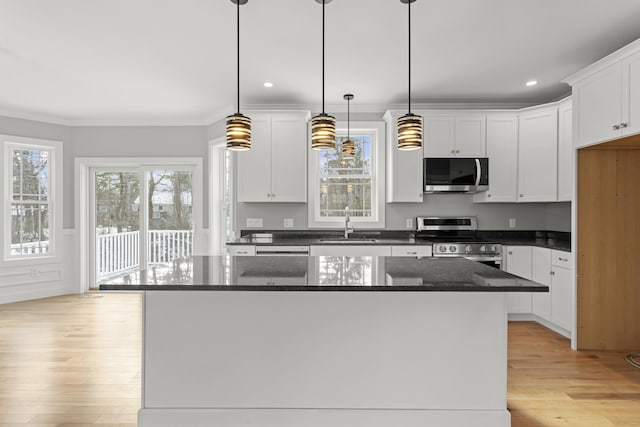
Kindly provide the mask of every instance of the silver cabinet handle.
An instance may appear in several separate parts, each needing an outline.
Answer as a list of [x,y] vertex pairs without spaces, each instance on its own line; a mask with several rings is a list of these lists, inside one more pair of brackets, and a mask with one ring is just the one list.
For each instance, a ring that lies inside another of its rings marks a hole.
[[509,256],[510,255],[513,255],[513,252],[512,251],[508,251]]
[[522,198],[523,196],[523,194],[519,194],[519,197]]
[[612,130],[618,130],[620,129],[620,125],[613,125]]
[[476,172],[477,174],[475,184],[476,187],[479,186],[482,172],[481,164],[479,159],[477,157],[475,160]]
[[451,153],[455,153],[455,150],[453,149],[452,148]]
[[407,252],[408,255],[417,255],[417,252]]
[[491,194],[488,194],[487,197],[491,197]]
[[550,272],[551,275],[555,275],[555,272],[553,271]]
[[628,123],[621,123],[619,127],[621,128],[625,128],[628,127]]
[[568,261],[568,258],[564,258],[560,257],[558,259],[561,261],[566,261],[564,262]]
[[460,153],[460,150],[456,150],[456,153]]

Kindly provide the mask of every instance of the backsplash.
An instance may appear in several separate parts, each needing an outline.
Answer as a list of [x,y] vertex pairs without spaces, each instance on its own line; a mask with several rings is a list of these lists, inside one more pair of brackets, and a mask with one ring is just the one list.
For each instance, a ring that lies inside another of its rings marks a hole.
[[[407,219],[413,219],[412,229],[415,228],[415,217],[428,215],[439,216],[477,216],[480,230],[509,230],[510,219],[515,219],[515,230],[546,230],[571,232],[571,206],[570,202],[548,203],[472,203],[472,195],[466,194],[426,194],[424,203],[398,203],[386,204],[386,230],[406,230]],[[293,220],[293,229],[298,230],[308,229],[307,214],[307,204],[301,203],[236,203],[236,230],[246,229],[246,218],[263,218],[263,229],[279,230],[284,228],[284,220],[288,218]]]

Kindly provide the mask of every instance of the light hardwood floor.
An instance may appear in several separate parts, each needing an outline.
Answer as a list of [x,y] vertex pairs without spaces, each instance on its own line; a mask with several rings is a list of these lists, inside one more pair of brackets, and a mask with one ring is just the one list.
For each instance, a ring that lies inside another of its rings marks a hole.
[[[13,304],[0,305],[0,427],[70,427],[74,426],[109,427],[134,427],[140,399],[140,294],[93,293],[83,297],[74,295]],[[640,427],[640,369],[633,368],[624,361],[623,354],[610,352],[570,351],[568,340],[533,322],[516,322],[509,325],[509,393],[508,406],[512,414],[512,427],[604,427],[611,426]]]

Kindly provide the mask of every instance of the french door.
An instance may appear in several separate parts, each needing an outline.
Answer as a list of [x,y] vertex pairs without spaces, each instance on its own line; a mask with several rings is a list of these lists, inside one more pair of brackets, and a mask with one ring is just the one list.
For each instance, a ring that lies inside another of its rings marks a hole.
[[193,252],[193,171],[184,166],[180,167],[164,166],[160,167],[145,167],[91,168],[90,172],[92,236],[93,240],[90,246],[93,250],[92,276],[96,285],[102,282],[116,280],[134,271],[161,265],[179,258],[190,257]]

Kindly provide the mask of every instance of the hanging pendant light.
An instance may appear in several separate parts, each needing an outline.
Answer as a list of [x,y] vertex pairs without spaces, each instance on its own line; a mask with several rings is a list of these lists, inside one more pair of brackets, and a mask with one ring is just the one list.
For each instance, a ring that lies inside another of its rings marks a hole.
[[324,110],[325,108],[325,73],[324,68],[325,46],[325,5],[332,0],[316,0],[316,2],[322,4],[322,113],[312,118],[311,125],[311,140],[312,138],[311,149],[318,150],[335,149],[336,143],[335,133],[336,121],[334,117],[326,114]]
[[403,3],[408,5],[408,30],[409,50],[408,94],[408,113],[398,118],[397,123],[398,136],[397,147],[400,150],[413,150],[420,149],[422,145],[423,134],[422,117],[411,113],[411,8],[411,4],[417,0],[399,0]]
[[239,13],[240,5],[246,4],[249,0],[231,0],[231,2],[237,5],[237,106],[237,113],[226,117],[226,149],[234,151],[245,151],[251,149],[251,119],[240,113],[240,22]]
[[354,142],[350,138],[350,101],[354,98],[354,94],[346,94],[342,97],[347,101],[348,105],[347,118],[347,139],[342,142],[342,158],[348,160],[355,158],[355,146]]

